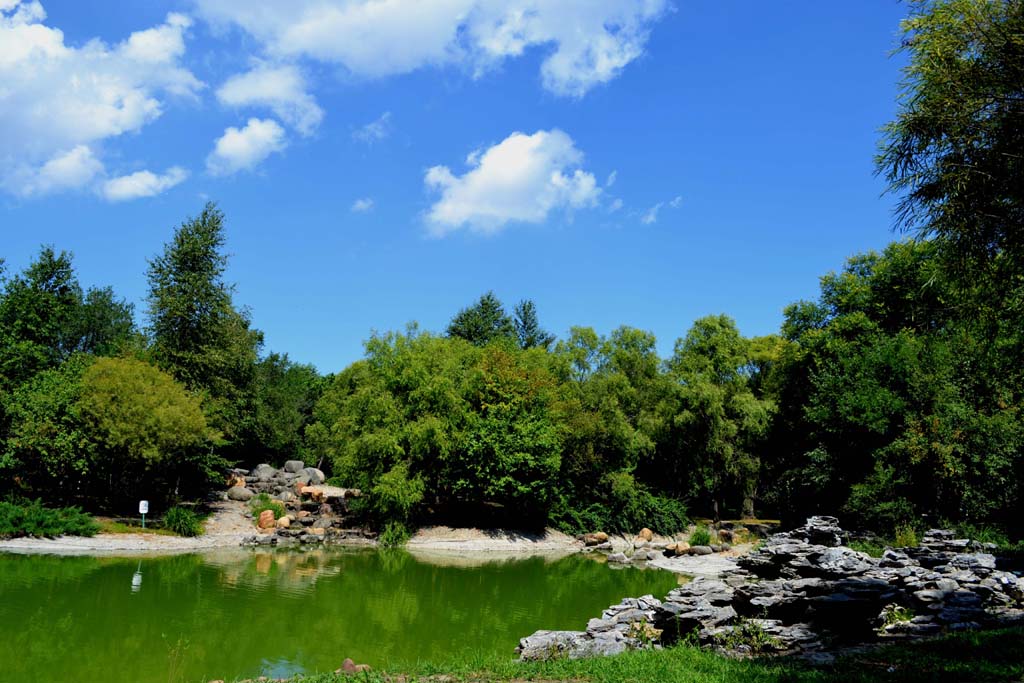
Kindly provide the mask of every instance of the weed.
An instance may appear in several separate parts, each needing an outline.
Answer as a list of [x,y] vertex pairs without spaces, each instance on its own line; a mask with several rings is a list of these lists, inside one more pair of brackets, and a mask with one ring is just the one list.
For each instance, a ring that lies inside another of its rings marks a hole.
[[709,545],[711,542],[711,535],[708,527],[699,524],[690,535],[689,538],[689,542],[691,546],[700,546]]
[[186,508],[176,506],[168,509],[164,517],[163,522],[164,527],[180,536],[191,537],[198,536],[203,533],[203,528],[199,518],[193,511]]

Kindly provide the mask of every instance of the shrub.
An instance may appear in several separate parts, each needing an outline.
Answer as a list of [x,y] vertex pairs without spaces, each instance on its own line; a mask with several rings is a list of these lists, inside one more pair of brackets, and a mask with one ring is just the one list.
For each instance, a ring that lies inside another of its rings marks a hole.
[[895,532],[894,547],[915,547],[919,544],[915,529],[909,525],[896,526]]
[[875,558],[879,558],[883,555],[885,548],[882,544],[870,541],[862,540],[854,540],[849,543],[849,547],[853,550],[861,552]]
[[258,520],[261,513],[266,510],[273,511],[275,519],[279,519],[285,515],[285,507],[282,502],[273,500],[265,493],[261,493],[254,497],[249,502],[249,506],[254,519]]
[[714,637],[719,646],[729,651],[748,650],[750,654],[756,655],[775,650],[781,649],[780,641],[769,634],[759,622],[752,620],[742,619],[728,630]]
[[198,515],[190,509],[174,506],[167,510],[163,520],[164,527],[169,530],[180,536],[189,537],[199,536],[204,532]]
[[689,538],[689,542],[691,546],[699,546],[710,545],[711,541],[711,535],[709,529],[703,525],[698,525],[690,535]]
[[399,522],[392,521],[386,524],[378,539],[381,546],[385,548],[396,548],[405,544],[409,537],[409,532],[405,525]]
[[21,503],[0,502],[0,538],[7,538],[24,536],[39,537],[53,537],[62,535],[93,536],[99,531],[99,527],[92,517],[76,507],[56,508],[45,508],[40,500]]
[[913,610],[894,604],[889,604],[884,607],[879,617],[880,621],[879,632],[884,633],[887,627],[900,623],[908,622],[912,620],[914,616]]

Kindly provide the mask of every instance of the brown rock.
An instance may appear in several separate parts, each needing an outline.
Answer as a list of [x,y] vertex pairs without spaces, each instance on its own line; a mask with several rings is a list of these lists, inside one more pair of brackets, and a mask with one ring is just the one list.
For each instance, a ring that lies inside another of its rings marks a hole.
[[346,658],[343,663],[341,668],[343,672],[348,673],[356,673],[356,666],[354,662],[351,658]]
[[690,544],[687,542],[676,542],[674,551],[676,555],[683,555],[687,554],[690,548]]
[[313,534],[317,535],[321,535],[325,534],[325,529],[323,528],[315,527],[313,528],[307,530],[307,531]]
[[310,516],[311,515],[310,511],[302,510],[297,513],[297,517],[300,519],[305,518]]
[[291,521],[287,515],[276,520],[276,527],[279,529],[285,529],[290,528]]
[[648,528],[644,528],[639,532],[638,537],[648,542],[652,541],[654,535],[652,531]]
[[373,669],[367,664],[358,664],[355,668],[355,672],[368,672]]
[[227,485],[229,488],[236,487],[244,487],[246,483],[244,477],[240,475],[232,474],[228,476]]
[[257,524],[260,529],[271,529],[275,527],[276,523],[273,510],[265,510],[260,513]]

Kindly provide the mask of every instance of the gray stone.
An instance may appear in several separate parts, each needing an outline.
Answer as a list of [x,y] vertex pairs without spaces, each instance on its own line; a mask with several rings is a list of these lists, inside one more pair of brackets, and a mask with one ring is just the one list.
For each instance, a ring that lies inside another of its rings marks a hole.
[[309,485],[318,485],[323,484],[326,478],[323,472],[317,468],[307,467],[301,471],[309,477]]
[[277,470],[268,464],[259,464],[253,471],[253,475],[258,481],[265,482],[269,481],[277,474]]
[[283,468],[286,473],[294,474],[299,472],[303,470],[305,466],[303,462],[298,460],[290,460],[286,461]]
[[239,486],[228,488],[227,495],[228,499],[236,501],[246,502],[253,498],[255,494],[251,489]]
[[623,553],[619,552],[608,555],[607,560],[610,563],[627,563],[630,559]]
[[709,546],[699,546],[691,546],[688,552],[693,555],[708,555],[713,554],[713,549]]

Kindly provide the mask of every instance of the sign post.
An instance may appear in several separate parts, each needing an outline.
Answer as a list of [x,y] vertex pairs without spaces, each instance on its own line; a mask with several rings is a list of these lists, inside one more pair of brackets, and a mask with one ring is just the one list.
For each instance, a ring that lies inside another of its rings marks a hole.
[[147,500],[139,500],[139,511],[142,516],[142,528],[145,529],[145,516],[149,511],[149,504]]

